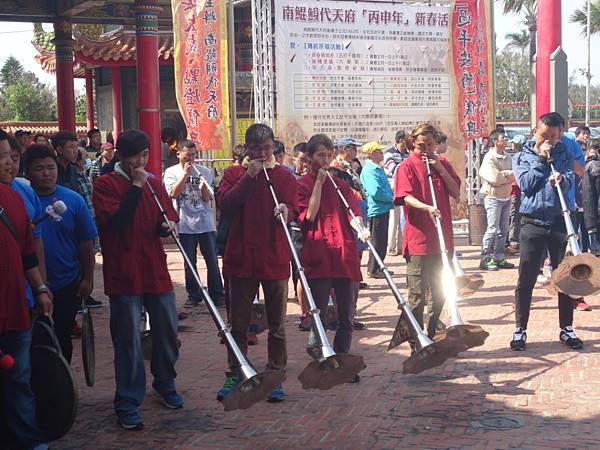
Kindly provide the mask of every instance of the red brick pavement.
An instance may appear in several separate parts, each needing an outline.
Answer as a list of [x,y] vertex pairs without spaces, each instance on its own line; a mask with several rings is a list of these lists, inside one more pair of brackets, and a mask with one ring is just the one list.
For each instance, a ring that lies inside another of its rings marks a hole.
[[[460,301],[464,320],[482,326],[491,333],[484,346],[467,352],[439,367],[418,375],[403,375],[400,368],[409,351],[406,344],[388,354],[386,348],[399,314],[385,280],[367,280],[371,288],[360,292],[359,314],[368,329],[354,334],[354,353],[363,355],[368,366],[361,374],[361,384],[339,386],[324,392],[303,390],[296,378],[309,360],[303,349],[308,334],[300,332],[296,326],[299,307],[294,303],[288,303],[289,366],[285,388],[289,398],[281,404],[260,403],[245,411],[224,412],[214,395],[224,380],[225,348],[219,344],[214,324],[201,305],[183,324],[181,354],[178,364],[178,387],[185,400],[185,409],[174,411],[164,409],[153,392],[148,394],[141,410],[145,418],[145,429],[128,433],[117,426],[112,407],[114,390],[112,352],[108,326],[108,305],[93,312],[96,328],[97,366],[96,387],[85,387],[78,346],[73,358],[79,389],[79,414],[71,432],[51,446],[58,449],[174,449],[253,448],[367,449],[409,448],[422,449],[471,448],[478,449],[600,448],[600,365],[598,312],[575,312],[575,326],[587,346],[580,352],[571,351],[558,342],[558,322],[555,299],[537,288],[530,322],[528,350],[523,353],[512,353],[506,348],[513,328],[512,300],[516,277],[515,269],[485,274],[486,284],[474,297]],[[181,256],[170,248],[168,258],[180,306],[185,300]],[[249,357],[258,368],[264,367],[266,349],[264,333],[258,346],[250,348]],[[465,246],[463,264],[467,270],[476,270],[478,249]],[[404,264],[399,256],[388,260],[404,288]],[[101,274],[98,269],[95,297],[103,299]]]

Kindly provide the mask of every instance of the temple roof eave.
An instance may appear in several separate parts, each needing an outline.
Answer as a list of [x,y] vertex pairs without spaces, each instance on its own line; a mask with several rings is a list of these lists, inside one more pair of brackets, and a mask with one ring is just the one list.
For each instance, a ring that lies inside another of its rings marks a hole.
[[[107,66],[113,67],[118,66],[129,66],[135,64],[136,58],[136,40],[135,31],[121,28],[103,34],[97,39],[90,39],[77,30],[73,30],[74,46],[74,76],[79,77],[83,76],[85,68],[91,68]],[[171,30],[159,30],[158,37],[158,52],[157,56],[161,63],[172,63],[173,57],[173,35]],[[56,60],[54,51],[32,42],[38,53],[36,60],[46,72],[54,73],[56,68]]]

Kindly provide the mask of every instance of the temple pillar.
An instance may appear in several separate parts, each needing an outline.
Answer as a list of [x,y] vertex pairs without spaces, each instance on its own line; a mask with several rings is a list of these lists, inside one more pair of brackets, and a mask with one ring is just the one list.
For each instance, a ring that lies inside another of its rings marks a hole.
[[135,0],[135,14],[136,18],[137,76],[139,127],[149,135],[150,141],[150,158],[146,169],[160,177],[162,173],[161,166],[162,161],[161,148],[160,109],[160,87],[158,53],[158,13],[162,10],[157,4],[157,0]]
[[72,24],[67,18],[58,18],[54,24],[55,39],[54,39],[56,59],[56,83],[57,105],[58,125],[60,130],[76,132],[75,115],[74,81],[73,78],[73,49],[74,41],[72,35]]
[[561,2],[554,0],[538,0],[537,7],[537,31],[536,70],[536,118],[542,115],[552,111],[551,104],[551,98],[553,89],[551,71],[551,57],[558,50],[561,45]]
[[93,85],[93,81],[92,70],[85,68],[85,83],[86,105],[86,126],[88,130],[94,128],[94,104]]
[[122,130],[122,110],[121,83],[121,67],[111,67],[112,83],[112,113],[113,131],[113,135],[116,141],[119,134]]

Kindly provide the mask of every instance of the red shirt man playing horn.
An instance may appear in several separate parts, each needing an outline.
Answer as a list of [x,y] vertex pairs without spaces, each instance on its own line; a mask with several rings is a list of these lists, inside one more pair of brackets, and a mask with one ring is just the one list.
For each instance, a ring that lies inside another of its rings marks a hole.
[[[98,177],[94,185],[93,198],[103,257],[104,289],[110,300],[110,328],[114,351],[116,392],[114,406],[121,428],[132,430],[143,427],[143,419],[139,410],[145,394],[146,381],[140,334],[141,309],[143,305],[149,315],[152,337],[152,352],[151,369],[154,377],[153,388],[162,398],[165,406],[171,410],[183,407],[183,400],[176,390],[175,381],[176,376],[175,365],[179,355],[177,343],[177,316],[174,291],[167,267],[166,256],[160,238],[168,236],[178,217],[160,179],[150,176],[145,170],[149,155],[149,138],[143,131],[129,130],[119,134],[116,147],[119,162],[115,164],[115,171]],[[167,213],[170,223],[164,222],[159,209],[147,184],[151,185]]]
[[[250,320],[252,304],[260,283],[264,292],[268,329],[268,369],[285,370],[287,359],[285,322],[291,254],[282,225],[278,217],[281,212],[288,222],[296,215],[296,180],[288,169],[275,164],[273,153],[275,146],[273,130],[263,124],[254,124],[248,128],[245,137],[247,155],[240,166],[232,166],[225,171],[217,196],[217,200],[223,213],[231,218],[231,225],[223,259],[223,276],[229,278],[230,318],[232,335],[243,353],[247,353],[247,331]],[[224,385],[217,395],[217,399],[222,400],[231,392],[240,381],[240,374],[235,372],[237,361],[229,351],[228,359],[230,370]],[[282,401],[285,395],[280,385],[272,391],[267,400],[271,402]],[[275,192],[281,204],[274,205],[263,167],[267,169]]]
[[[307,149],[310,160],[310,172],[298,180],[298,194],[299,220],[302,224],[304,241],[301,259],[315,302],[321,313],[321,319],[324,323],[330,290],[334,290],[337,302],[338,324],[333,344],[333,348],[336,353],[348,353],[351,346],[355,310],[356,290],[353,285],[362,280],[359,257],[352,226],[365,232],[360,238],[366,240],[369,236],[368,230],[363,226],[361,209],[348,184],[341,178],[335,178],[341,192],[357,217],[359,224],[355,224],[338,195],[333,183],[329,180],[327,172],[333,158],[333,143],[326,135],[318,134],[309,139]],[[317,356],[316,340],[312,331],[307,350],[311,356]],[[359,381],[358,375],[355,375],[355,382]]]
[[[432,296],[433,308],[428,325],[428,333],[431,338],[436,331],[440,314],[445,301],[442,283],[442,261],[440,245],[434,221],[434,217],[440,217],[446,246],[450,253],[454,249],[450,203],[449,197],[460,198],[460,180],[448,160],[436,154],[435,128],[427,122],[416,127],[410,134],[415,149],[405,161],[399,166],[395,180],[394,203],[404,205],[404,212],[406,219],[402,252],[407,262],[408,302],[419,324],[423,327],[423,313],[426,302],[424,292],[428,286]],[[429,161],[438,209],[434,208],[428,178],[425,156]],[[403,321],[402,336],[413,343],[408,323]]]

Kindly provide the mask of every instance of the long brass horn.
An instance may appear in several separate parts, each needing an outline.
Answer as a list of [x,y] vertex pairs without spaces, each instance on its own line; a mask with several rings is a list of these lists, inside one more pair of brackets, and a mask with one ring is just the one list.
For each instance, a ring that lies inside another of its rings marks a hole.
[[[577,234],[573,226],[568,208],[559,182],[556,186],[566,227],[568,242],[571,248],[572,256],[565,257],[558,267],[552,273],[552,281],[555,287],[559,291],[571,296],[578,297],[591,295],[600,290],[600,273],[597,269],[598,265],[598,258],[589,253],[582,253],[578,241]],[[549,162],[552,173],[556,172],[552,161],[550,158]]]
[[[441,365],[449,358],[457,355],[460,349],[443,341],[433,342],[424,332],[401,293],[393,279],[387,267],[384,263],[370,239],[366,243],[384,274],[387,282],[402,312],[401,316],[389,346],[388,351],[394,348],[402,342],[399,336],[400,325],[404,315],[413,333],[415,344],[415,348],[410,357],[403,362],[403,373],[419,373],[425,370]],[[328,171],[327,173],[336,190],[339,197],[355,223],[360,227],[360,223],[335,181]]]
[[[243,381],[236,386],[223,400],[223,404],[226,411],[238,409],[247,409],[255,403],[265,399],[273,389],[285,379],[284,371],[270,370],[258,373],[240,349],[210,296],[207,287],[203,284],[195,267],[191,262],[184,249],[175,231],[171,230],[171,235],[175,241],[187,265],[203,293],[209,312],[213,319],[223,340],[231,351],[238,365],[239,372]],[[155,191],[147,179],[146,183],[165,221],[169,223],[167,215]]]
[[[295,263],[307,299],[312,322],[312,328],[318,343],[318,359],[311,361],[298,377],[304,389],[316,389],[327,390],[337,385],[351,382],[356,374],[366,367],[362,356],[349,354],[339,354],[334,351],[329,342],[317,307],[297,252],[295,248],[285,219],[282,214],[278,214]],[[265,166],[263,164],[263,169],[271,194],[276,206],[280,204]]]
[[456,252],[453,252],[452,262],[456,281],[457,293],[459,298],[464,298],[469,297],[478,291],[483,286],[485,282],[480,274],[466,274],[462,268]]
[[[465,324],[460,315],[457,298],[458,291],[456,285],[456,279],[451,265],[450,258],[447,248],[440,218],[436,216],[434,219],[441,251],[443,270],[442,274],[448,306],[451,318],[451,324],[445,329],[437,333],[434,337],[434,342],[438,339],[451,339],[463,346],[463,350],[483,345],[486,338],[490,335],[482,327],[475,325]],[[429,185],[432,201],[432,206],[438,210],[438,206],[432,176],[429,159],[425,156],[423,159],[426,165]]]
[[213,200],[215,196],[213,188],[209,185],[206,179],[200,172],[196,166],[192,162],[192,166],[199,178],[201,183],[201,185],[205,185],[212,199],[213,197]]

